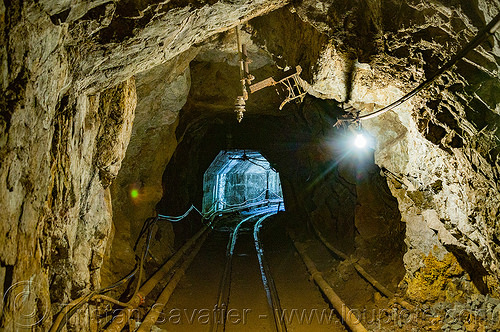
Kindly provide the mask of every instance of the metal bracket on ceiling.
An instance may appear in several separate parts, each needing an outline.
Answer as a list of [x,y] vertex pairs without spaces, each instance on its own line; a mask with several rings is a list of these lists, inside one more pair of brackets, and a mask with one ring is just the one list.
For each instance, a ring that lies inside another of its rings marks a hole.
[[302,86],[300,76],[302,69],[299,65],[295,67],[295,72],[283,78],[276,81],[272,76],[264,80],[254,84],[251,82],[256,78],[249,73],[249,65],[251,61],[248,56],[246,45],[241,42],[239,27],[238,25],[235,29],[237,40],[240,69],[240,82],[242,91],[241,95],[237,96],[235,102],[235,110],[238,122],[241,122],[243,118],[245,110],[246,100],[248,100],[248,95],[247,86],[250,88],[250,94],[269,86],[283,85],[287,91],[287,95],[279,107],[280,111],[286,103],[294,100],[302,102],[306,94],[304,87]]
[[254,80],[254,76],[249,73],[249,64],[251,61],[248,56],[246,45],[241,43],[240,33],[239,30],[239,26],[236,26],[235,30],[236,32],[237,41],[239,58],[240,68],[240,81],[242,90],[242,94],[236,98],[235,103],[235,111],[237,114],[237,119],[239,123],[243,118],[243,114],[245,111],[245,101],[248,100],[248,94],[246,86],[250,86],[252,81]]
[[293,100],[296,100],[302,102],[306,94],[306,92],[302,86],[300,82],[300,74],[302,71],[301,65],[297,65],[294,73],[283,78],[277,81],[272,77],[266,79],[257,83],[250,85],[250,92],[253,93],[267,87],[271,86],[275,86],[281,83],[285,87],[288,93],[285,99],[281,104],[279,108],[281,110],[285,104]]
[[344,112],[337,120],[336,123],[332,126],[339,128],[343,127],[346,128],[351,124],[353,123],[357,123],[358,127],[360,125],[360,121],[359,116],[361,110],[357,109],[352,106],[348,104],[342,103],[342,108]]

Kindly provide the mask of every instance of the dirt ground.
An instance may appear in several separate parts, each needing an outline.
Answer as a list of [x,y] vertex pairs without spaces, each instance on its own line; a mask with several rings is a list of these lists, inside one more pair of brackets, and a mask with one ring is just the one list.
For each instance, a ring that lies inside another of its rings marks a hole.
[[[230,277],[229,302],[221,308],[216,307],[225,266],[229,236],[237,221],[230,221],[214,229],[171,297],[155,328],[159,330],[180,331],[275,331],[275,324],[263,284],[253,238],[253,223],[244,224],[240,230],[233,257]],[[298,239],[306,248],[307,253],[333,289],[369,331],[488,331],[479,317],[473,322],[462,317],[462,322],[451,321],[447,314],[450,304],[444,304],[440,307],[416,304],[411,311],[403,307],[401,301],[384,297],[353,268],[352,261],[356,261],[378,280],[384,281],[384,286],[398,295],[400,278],[400,269],[396,259],[380,259],[379,265],[371,263],[376,256],[369,258],[357,258],[353,256],[343,261],[332,255],[319,239],[304,230],[294,229]],[[263,250],[270,267],[279,298],[281,310],[277,315],[278,319],[284,321],[287,331],[348,331],[341,318],[315,284],[287,234],[287,224],[281,217],[271,217],[263,222],[261,233]],[[478,305],[492,306],[493,300],[483,299]],[[222,314],[226,319],[225,326],[214,324],[221,321]]]

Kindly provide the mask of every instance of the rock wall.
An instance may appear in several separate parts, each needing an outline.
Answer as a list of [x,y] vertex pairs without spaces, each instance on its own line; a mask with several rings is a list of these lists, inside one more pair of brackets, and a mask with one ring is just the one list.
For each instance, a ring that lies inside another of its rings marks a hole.
[[[2,327],[12,331],[34,325],[43,330],[50,325],[52,315],[60,309],[61,305],[80,295],[91,287],[99,287],[99,271],[110,230],[111,204],[108,185],[118,170],[128,142],[136,102],[134,80],[130,79],[115,87],[91,96],[71,94],[68,83],[70,72],[66,50],[61,45],[65,32],[64,27],[55,26],[39,5],[15,2],[0,3],[2,40],[1,59],[2,74],[1,121],[1,162],[0,208],[2,212],[0,262],[2,292],[5,296],[2,302]],[[21,303],[13,301],[18,294],[26,294]]]
[[[175,7],[135,1],[15,1],[0,1],[0,103],[1,107],[0,128],[0,207],[2,211],[0,261],[0,284],[8,300],[2,303],[2,327],[11,330],[33,325],[42,330],[47,329],[61,305],[100,286],[100,268],[110,235],[112,212],[109,186],[118,173],[130,137],[136,100],[134,80],[132,76],[164,63],[218,32],[229,29],[239,22],[283,6],[285,2],[260,1],[247,3],[177,3]],[[74,317],[71,330],[86,329],[86,313]],[[27,291],[29,295],[20,306],[11,301],[20,292]],[[123,35],[117,35],[126,25],[134,28]],[[24,309],[27,315],[35,311],[35,316],[24,317]],[[143,211],[151,212],[151,205]]]
[[[286,5],[286,1],[212,2],[104,1],[23,1],[0,1],[0,158],[0,208],[3,217],[0,226],[0,286],[9,299],[2,303],[2,326],[8,330],[32,323],[44,330],[62,304],[100,286],[100,268],[112,229],[112,208],[125,214],[135,203],[126,199],[130,182],[151,192],[133,221],[115,213],[116,248],[128,248],[133,240],[130,236],[152,210],[159,191],[159,177],[136,160],[149,153],[157,140],[168,140],[161,156],[151,158],[155,171],[167,162],[177,141],[190,139],[182,136],[186,129],[205,131],[208,119],[195,123],[196,115],[188,114],[174,139],[176,113],[184,102],[189,83],[187,64],[197,52],[192,47],[243,22]],[[448,267],[454,278],[451,295],[474,290],[466,278],[471,279],[477,291],[498,291],[494,275],[498,275],[500,202],[499,115],[499,79],[500,48],[497,35],[489,39],[413,101],[363,126],[379,139],[374,161],[382,168],[406,224],[406,261],[408,292],[418,299],[427,291],[444,287],[441,283],[419,282]],[[421,82],[500,10],[499,0],[421,2],[412,0],[348,1],[323,2],[305,0],[282,12],[261,18],[248,28],[255,40],[284,65],[303,64],[309,92],[318,97],[345,101],[369,111],[387,104]],[[284,175],[283,189],[297,208],[297,219],[322,209],[321,216],[331,211],[321,193],[323,189],[328,197],[344,197],[352,192],[335,192],[343,187],[329,187],[330,179],[324,178],[314,187],[318,196],[313,200],[297,185],[311,176],[329,170],[325,160],[319,160],[314,168],[307,161],[329,155],[313,152],[321,148],[318,134],[331,125],[328,112],[298,112],[293,122],[306,124],[291,128],[296,135],[272,157],[278,164],[291,150],[290,146],[303,146],[301,162]],[[202,173],[227,138],[216,136],[222,141],[206,149],[205,159],[184,166]],[[152,71],[158,76],[167,75],[165,88],[173,99],[156,102],[163,89],[159,86],[151,92],[150,69],[171,62]],[[237,71],[227,72],[225,65],[212,61],[209,66],[226,81],[238,76]],[[183,212],[193,193],[185,191],[171,205],[174,212]],[[137,124],[132,128],[136,98],[133,75],[138,75],[139,103]],[[265,56],[259,74],[262,79],[275,73]],[[180,174],[165,172],[164,183],[181,184]],[[72,329],[85,329],[85,313],[74,318]],[[12,299],[29,286],[23,305],[15,307]],[[113,272],[119,262],[131,259],[131,252],[106,265]],[[263,110],[268,113],[281,98],[270,98]],[[313,39],[314,46],[306,53],[307,46],[297,40]],[[188,106],[199,110],[220,111],[220,107],[205,108],[195,104]],[[172,159],[179,166],[184,152],[177,152]],[[36,315],[28,317],[23,314],[36,306]],[[291,31],[275,38],[273,31]],[[133,144],[125,157],[130,134]],[[468,275],[454,268],[457,261]],[[200,58],[193,66],[202,66],[206,59]],[[344,224],[347,233],[353,234],[350,224]],[[250,107],[259,110],[258,101]],[[119,180],[109,189],[118,174]],[[198,75],[194,81],[204,83]]]
[[[394,111],[372,120],[363,121],[363,126],[377,139],[375,161],[385,172],[394,196],[398,199],[399,207],[407,229],[405,261],[409,294],[419,300],[434,300],[440,297],[454,298],[461,293],[497,291],[498,251],[495,226],[500,218],[498,207],[500,203],[498,141],[500,137],[498,108],[500,104],[498,88],[500,46],[496,35],[470,53],[450,72],[444,75],[431,87]],[[317,94],[348,102],[366,112],[388,105],[431,75],[499,11],[499,1],[458,2],[453,4],[442,2],[382,1],[366,3],[362,1],[356,4],[303,3],[295,9],[300,16],[331,37],[320,58],[319,68],[311,85]],[[422,278],[440,264],[428,265],[433,259],[451,268],[457,261],[468,274],[461,272],[453,275],[456,281],[444,286],[434,278]]]
[[[7,256],[3,262],[5,293],[9,295],[3,309],[3,324],[6,329],[13,330],[41,322],[37,326],[43,329],[49,324],[51,315],[59,311],[64,304],[77,297],[85,294],[89,288],[100,288],[100,269],[110,234],[112,210],[109,184],[117,174],[127,146],[131,130],[136,101],[134,80],[130,79],[122,84],[90,97],[84,96],[72,101],[66,94],[62,103],[56,106],[52,127],[33,127],[29,134],[16,143],[29,143],[27,147],[18,146],[8,152],[11,162],[2,165],[7,168],[4,179],[7,190],[4,194],[9,196],[1,203],[9,202],[4,211],[13,211],[14,203],[19,202],[20,206],[16,212],[10,212],[3,226],[7,228],[5,242],[12,241],[13,248],[1,248],[13,256],[10,264]],[[32,119],[20,116],[10,127],[7,145],[14,143],[28,126]],[[22,303],[12,302],[16,295],[25,291],[28,286],[28,296]],[[27,314],[33,312],[33,307],[38,307],[37,315],[33,317]],[[22,151],[38,151],[39,159],[34,155]],[[41,140],[40,134],[45,134],[48,140]],[[26,165],[20,164],[24,153]],[[18,227],[19,223],[26,224],[22,229]],[[29,136],[39,139],[35,141],[29,140]]]
[[[197,49],[191,49],[166,63],[136,76],[136,81],[138,101],[130,142],[121,169],[111,187],[111,192],[113,211],[114,236],[105,267],[106,274],[102,276],[109,284],[116,280],[116,274],[124,276],[135,267],[135,254],[133,248],[145,220],[156,215],[155,207],[163,194],[161,179],[165,168],[177,146],[177,141],[175,134],[178,118],[178,113],[185,103],[190,87],[191,77],[189,63],[197,53]],[[162,264],[172,253],[173,240],[171,224],[159,223],[155,239],[151,246],[151,253],[154,258],[153,265]],[[134,189],[138,192],[134,198],[131,194]]]

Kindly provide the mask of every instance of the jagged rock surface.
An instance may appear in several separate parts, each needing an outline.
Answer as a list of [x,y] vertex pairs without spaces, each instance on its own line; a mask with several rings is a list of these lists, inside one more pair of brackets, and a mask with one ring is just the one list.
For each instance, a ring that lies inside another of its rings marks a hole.
[[[134,268],[135,260],[134,245],[143,223],[147,218],[155,216],[155,207],[162,196],[162,174],[177,146],[177,141],[174,134],[180,109],[184,106],[190,89],[191,77],[188,64],[197,54],[197,49],[191,49],[164,65],[156,67],[146,72],[138,74],[136,80],[138,100],[130,142],[123,162],[123,166],[116,179],[111,186],[114,231],[113,244],[108,256],[111,266],[106,266],[108,273],[105,278],[108,284],[116,280],[115,274],[119,271],[121,275],[125,275]],[[172,226],[164,222],[157,224],[159,228],[156,232],[155,240],[150,247],[151,254],[155,260],[155,265],[161,264],[173,253],[173,240]],[[137,190],[137,197],[131,197],[132,190]]]
[[[11,285],[10,299],[3,306],[2,325],[8,329],[14,329],[19,312],[10,301],[15,297],[14,291],[29,281],[33,290],[20,307],[33,308],[37,300],[39,305],[35,316],[22,323],[35,325],[42,330],[51,324],[51,317],[61,309],[60,305],[100,286],[99,271],[110,234],[111,204],[109,185],[116,176],[127,147],[135,106],[135,86],[130,77],[165,62],[214,34],[228,29],[240,22],[282,6],[285,2],[271,1],[203,4],[178,3],[176,8],[151,2],[150,10],[146,3],[100,1],[55,1],[28,2],[18,1],[0,2],[1,120],[0,156],[2,160],[1,173],[0,205],[4,218],[1,224],[0,274],[5,293]],[[85,314],[75,316],[72,328],[87,330]],[[133,28],[128,35],[115,36],[124,29],[124,24]],[[144,19],[125,17],[141,15],[145,13]]]
[[[499,61],[500,48],[497,34],[458,62],[454,70],[445,74],[430,88],[411,101],[392,112],[376,119],[363,121],[365,128],[377,139],[375,162],[391,177],[393,194],[398,200],[401,213],[407,229],[405,262],[410,281],[426,263],[421,259],[431,253],[441,260],[447,252],[452,252],[470,274],[477,288],[482,292],[496,288],[497,282],[486,275],[498,275],[499,250],[496,225],[500,217],[500,161],[499,156],[500,124]],[[464,2],[449,6],[439,2],[425,3],[406,1],[394,1],[370,2],[369,6],[305,1],[297,9],[297,13],[332,38],[321,55],[317,73],[310,85],[321,95],[348,102],[368,112],[387,105],[409,91],[433,73],[499,12],[499,1],[480,1],[474,5]],[[428,285],[422,292],[429,291],[434,286]]]
[[[175,137],[177,113],[187,99],[185,127],[205,132],[209,112],[232,112],[232,96],[238,84],[213,89],[213,84],[237,82],[238,74],[234,59],[224,60],[208,45],[186,70],[200,43],[253,17],[259,17],[247,26],[256,45],[264,47],[265,51],[254,48],[251,56],[262,56],[255,70],[258,80],[276,74],[267,54],[280,66],[302,65],[309,92],[317,97],[345,101],[369,111],[390,103],[424,80],[500,10],[499,0],[421,2],[412,0],[352,1],[304,1],[266,16],[262,15],[285,5],[287,1],[212,2],[105,1],[71,1],[67,0],[30,2],[0,0],[0,208],[3,217],[0,227],[0,289],[11,297],[0,304],[3,328],[13,330],[18,316],[11,299],[29,283],[32,290],[25,299],[23,308],[39,307],[35,315],[22,323],[34,324],[43,331],[51,324],[51,316],[60,310],[60,305],[100,286],[100,274],[104,253],[129,249],[120,262],[132,260],[130,248],[142,220],[152,213],[159,187],[159,175],[182,137]],[[424,296],[443,287],[441,282],[422,283],[423,277],[450,268],[460,291],[472,291],[468,277],[479,291],[498,292],[500,196],[500,93],[499,69],[500,50],[497,32],[415,100],[363,125],[377,140],[375,161],[382,169],[398,205],[406,230],[406,281],[410,295],[419,300],[430,300]],[[293,182],[325,170],[319,167],[311,174],[308,162],[318,156],[304,149],[299,168],[284,181],[285,196],[293,197],[299,217],[313,216],[318,227],[345,230],[353,241],[353,224],[334,224],[336,205],[347,207],[340,197],[355,196],[348,190],[333,189],[325,177],[310,196],[292,189]],[[137,181],[156,194],[150,195],[130,222],[121,223],[123,215],[134,206],[127,196],[128,183]],[[325,130],[322,112],[304,112],[296,119],[301,130],[320,132]],[[263,91],[258,97],[267,102],[262,112],[270,114],[282,99]],[[85,311],[71,321],[72,330],[87,330]],[[150,156],[156,141],[167,140],[162,156]],[[137,100],[133,75],[137,75],[139,101],[136,122],[132,125]],[[109,249],[113,218],[118,245]],[[370,226],[351,215],[366,236]],[[248,111],[259,109],[259,98],[250,99]],[[117,265],[110,262],[106,281],[111,281]],[[457,260],[470,275],[453,272]],[[172,231],[165,229],[164,241],[172,246]],[[200,112],[205,120],[194,124],[196,118],[189,110]],[[187,182],[183,198],[191,199],[188,189],[197,185]],[[150,169],[137,160],[144,158],[152,162]],[[211,161],[208,154],[203,162],[191,166],[196,168]],[[201,75],[214,78],[205,86]],[[216,102],[223,107],[206,106],[222,95]],[[171,70],[166,79],[161,81],[162,72]],[[164,91],[172,100],[158,98]],[[298,133],[293,144],[303,144]],[[193,71],[193,84],[198,90],[189,89]],[[182,164],[182,152],[178,152],[178,165]],[[275,157],[277,163],[285,152],[279,152]],[[180,181],[174,174],[169,183]]]

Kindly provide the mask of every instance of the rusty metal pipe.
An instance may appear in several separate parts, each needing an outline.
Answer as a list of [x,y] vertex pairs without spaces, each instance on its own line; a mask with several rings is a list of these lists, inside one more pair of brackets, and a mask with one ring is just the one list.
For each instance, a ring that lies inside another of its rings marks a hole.
[[314,263],[306,253],[303,245],[295,241],[295,238],[292,232],[289,232],[290,237],[294,245],[306,266],[308,271],[315,282],[327,298],[334,308],[339,314],[343,320],[353,332],[367,332],[366,328],[362,324],[358,318],[354,315],[352,311],[340,298],[323,277],[321,272],[318,271]]
[[[353,266],[359,274],[369,282],[373,287],[379,291],[385,296],[389,298],[394,297],[394,293],[390,291],[384,286],[381,284],[373,277],[362,267],[356,262],[352,262]],[[341,251],[332,246],[322,235],[313,225],[316,234],[322,243],[332,252],[337,256],[344,260],[348,260],[348,256]]]
[[[379,282],[362,267],[361,265],[354,261],[352,264],[356,271],[377,290],[386,297],[390,299],[395,298],[395,294]],[[313,228],[316,234],[325,247],[329,250],[335,255],[344,260],[348,260],[349,257],[346,254],[332,246],[313,225]],[[414,310],[415,306],[403,300],[396,301],[404,307],[409,310]]]
[[188,267],[189,267],[201,248],[205,239],[209,235],[206,232],[200,241],[199,241],[176,272],[172,278],[165,287],[155,303],[150,310],[139,327],[135,332],[149,332],[163,310],[176,287],[178,283],[184,275]]
[[[169,273],[171,269],[184,255],[206,231],[211,230],[210,224],[205,226],[200,230],[187,242],[159,269],[143,284],[135,296],[127,302],[128,308],[121,311],[120,314],[115,317],[109,327],[104,331],[109,332],[117,332],[121,331],[128,321],[134,309],[144,302],[144,299],[163,278]],[[199,241],[202,243],[206,236]]]

